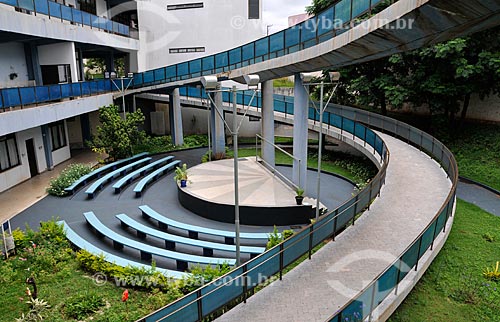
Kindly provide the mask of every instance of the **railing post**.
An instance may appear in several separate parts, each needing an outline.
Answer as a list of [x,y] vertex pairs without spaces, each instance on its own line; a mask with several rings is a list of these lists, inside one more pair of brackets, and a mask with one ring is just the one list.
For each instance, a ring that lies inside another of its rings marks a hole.
[[312,254],[313,233],[313,225],[310,225],[309,234],[309,244],[308,257],[310,261]]
[[355,198],[354,211],[352,219],[352,223],[353,227],[355,223],[355,218],[357,213],[357,209],[358,203],[359,193]]
[[397,297],[398,290],[401,274],[402,259],[402,256],[399,260],[398,270],[396,280],[395,290],[395,294]]
[[284,245],[283,247],[284,242],[282,242],[279,247],[280,250],[279,255],[280,255],[279,258],[279,277],[281,281],[282,279],[282,274],[284,262],[283,255],[284,249]]
[[197,299],[198,319],[200,321],[202,321],[203,317],[203,314],[202,309],[203,309],[202,305],[202,301],[201,288],[199,288],[196,292]]
[[376,280],[373,285],[373,289],[371,297],[371,302],[369,318],[369,322],[373,321],[372,320],[372,314],[374,309],[375,295],[377,287],[377,284],[378,280]]
[[244,264],[243,267],[242,284],[243,282],[243,295],[244,303],[248,302],[247,301],[247,294],[248,290],[247,283],[247,264]]
[[439,216],[438,216],[434,225],[435,225],[433,235],[433,237],[430,248],[431,252],[433,249],[434,241],[436,237],[437,225],[439,218]]
[[417,255],[417,260],[415,266],[415,271],[419,270],[418,269],[418,265],[420,257],[421,246],[423,237],[422,235],[419,240],[419,245]]

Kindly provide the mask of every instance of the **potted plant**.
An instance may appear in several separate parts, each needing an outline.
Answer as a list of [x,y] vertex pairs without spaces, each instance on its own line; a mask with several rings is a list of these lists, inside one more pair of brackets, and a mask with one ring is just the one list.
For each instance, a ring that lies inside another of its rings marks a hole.
[[176,182],[180,182],[182,188],[186,187],[187,182],[188,180],[187,165],[185,163],[180,167],[176,166],[174,179]]
[[304,198],[303,193],[304,195],[304,190],[299,187],[296,190],[296,195],[295,197],[297,206],[298,205],[302,205],[303,200]]

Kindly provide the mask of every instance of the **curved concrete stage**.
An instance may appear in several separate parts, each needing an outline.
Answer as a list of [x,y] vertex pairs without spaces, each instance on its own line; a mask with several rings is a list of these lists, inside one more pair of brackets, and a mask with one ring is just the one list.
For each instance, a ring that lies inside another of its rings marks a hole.
[[[295,198],[296,193],[291,187],[281,180],[253,158],[239,158],[239,184],[240,218],[241,224],[262,226],[308,224],[310,219],[314,216],[314,211],[310,204],[296,205]],[[234,223],[234,174],[233,159],[215,161],[198,165],[189,169],[189,178],[190,182],[186,188],[178,187],[178,196],[180,204],[185,208],[200,216],[213,220],[229,223]]]
[[[446,174],[436,162],[423,152],[391,136],[381,134],[391,153],[391,158],[387,171],[386,185],[382,188],[381,197],[375,200],[368,211],[351,227],[317,252],[310,260],[306,260],[284,276],[282,281],[276,281],[248,299],[246,304],[240,304],[219,318],[218,321],[324,321],[341,308],[354,296],[373,280],[407,248],[433,218],[447,198],[452,185]],[[395,307],[389,305],[385,312],[379,312],[380,316],[388,316]],[[405,293],[399,293],[404,298]]]

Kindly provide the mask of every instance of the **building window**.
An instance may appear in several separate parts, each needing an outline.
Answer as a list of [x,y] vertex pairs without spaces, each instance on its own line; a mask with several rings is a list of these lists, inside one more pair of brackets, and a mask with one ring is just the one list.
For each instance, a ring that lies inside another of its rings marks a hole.
[[205,52],[205,47],[191,47],[187,48],[170,48],[169,51],[170,54],[183,53],[192,53]]
[[189,3],[181,4],[167,5],[167,10],[178,10],[189,9],[202,8],[204,7],[203,2],[198,2],[200,3]]
[[5,136],[0,137],[0,172],[7,170],[16,166],[20,164],[16,140],[14,134],[10,134]]
[[52,147],[52,151],[58,150],[59,149],[67,145],[66,138],[64,123],[65,122],[61,121],[59,122],[53,123],[49,125],[49,129],[51,134]]
[[260,1],[258,0],[248,0],[248,18],[251,19],[260,19]]

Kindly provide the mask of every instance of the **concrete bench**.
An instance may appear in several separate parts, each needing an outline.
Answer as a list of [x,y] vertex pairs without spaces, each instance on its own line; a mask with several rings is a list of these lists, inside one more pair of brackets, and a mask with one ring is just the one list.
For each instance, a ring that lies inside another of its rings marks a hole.
[[111,172],[105,175],[94,182],[85,192],[91,200],[97,191],[102,189],[103,186],[112,180],[127,173],[130,170],[132,170],[139,166],[150,161],[152,157],[147,157],[142,159],[126,165]]
[[176,260],[177,270],[184,271],[188,269],[188,263],[214,265],[227,263],[230,265],[235,266],[236,260],[232,259],[209,257],[200,256],[176,252],[156,247],[133,240],[119,234],[102,224],[102,222],[97,218],[93,212],[85,212],[84,216],[87,222],[95,231],[98,236],[102,237],[106,237],[112,240],[115,249],[122,249],[126,246],[140,251],[141,259],[144,260],[151,260],[153,255],[169,259]]
[[137,197],[141,197],[143,191],[148,184],[152,182],[157,180],[160,177],[165,174],[171,169],[176,166],[180,164],[181,163],[180,159],[170,163],[156,170],[144,178],[135,186],[133,191],[135,192],[136,196]]
[[99,177],[109,171],[115,170],[115,169],[124,164],[135,161],[149,154],[150,153],[146,152],[141,153],[126,159],[119,160],[101,167],[93,171],[88,174],[81,177],[68,187],[63,189],[70,194],[74,194],[75,190],[81,186],[85,186],[87,183],[89,181]]
[[[158,221],[159,228],[163,230],[167,230],[169,226],[181,229],[188,231],[189,238],[198,239],[199,233],[223,237],[225,238],[225,243],[230,245],[234,245],[234,240],[236,236],[235,231],[228,231],[220,230],[197,226],[192,225],[175,221],[164,216],[158,213],[147,205],[143,205],[138,207],[142,211],[142,216],[147,219],[152,218]],[[270,234],[264,233],[248,233],[242,232],[240,234],[240,238],[249,239],[258,239],[267,240],[269,235]]]
[[[58,224],[62,224],[64,228],[65,233],[68,240],[79,249],[83,249],[96,256],[103,255],[106,261],[120,266],[125,267],[129,266],[137,268],[143,268],[149,270],[153,269],[151,266],[128,260],[124,258],[111,254],[100,249],[81,237],[73,230],[69,226],[65,221],[59,221]],[[166,276],[171,277],[177,279],[182,279],[190,276],[192,274],[177,271],[160,268],[154,268]]]
[[153,162],[128,174],[122,178],[112,186],[115,190],[115,193],[120,193],[122,188],[126,185],[130,184],[130,182],[140,176],[142,176],[147,172],[149,171],[158,169],[158,167],[171,160],[175,157],[169,156]]
[[[137,236],[141,238],[146,238],[147,235],[164,240],[166,249],[175,250],[176,243],[199,247],[203,247],[203,255],[209,257],[213,257],[213,251],[216,250],[236,252],[236,246],[193,239],[170,234],[148,227],[131,218],[125,214],[120,214],[115,216],[120,221],[123,228],[127,228],[129,227],[137,231]],[[265,251],[265,247],[241,246],[240,251],[242,253],[246,253],[251,254],[252,257]]]

